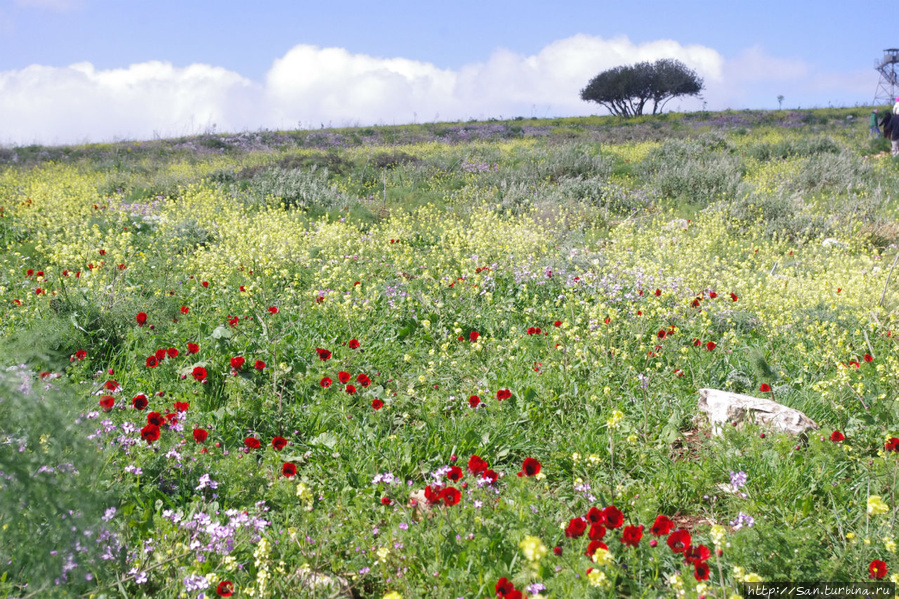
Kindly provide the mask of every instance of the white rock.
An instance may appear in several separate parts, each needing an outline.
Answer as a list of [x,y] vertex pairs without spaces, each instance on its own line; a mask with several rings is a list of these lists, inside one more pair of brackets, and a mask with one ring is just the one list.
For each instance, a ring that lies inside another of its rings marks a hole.
[[720,435],[722,426],[740,425],[744,422],[753,422],[780,431],[788,432],[792,434],[802,434],[810,430],[815,430],[819,428],[817,424],[800,411],[785,406],[768,399],[760,398],[714,389],[699,389],[698,410],[708,415],[712,428],[713,435]]

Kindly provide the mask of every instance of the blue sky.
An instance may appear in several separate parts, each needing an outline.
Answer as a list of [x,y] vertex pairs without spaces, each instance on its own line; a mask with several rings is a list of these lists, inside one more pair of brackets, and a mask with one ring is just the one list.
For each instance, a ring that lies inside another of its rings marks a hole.
[[[706,79],[703,100],[709,109],[776,108],[778,93],[785,96],[784,107],[870,104],[878,80],[872,64],[886,47],[899,46],[899,37],[880,16],[884,5],[870,3],[804,2],[557,2],[490,0],[442,3],[334,1],[330,2],[143,0],[0,0],[0,143],[66,143],[179,135],[216,127],[217,131],[302,126],[404,123],[453,119],[524,116],[563,116],[602,113],[601,107],[580,101],[578,92],[594,74],[612,66],[665,57],[681,59]],[[670,109],[702,109],[701,99],[672,101]]]

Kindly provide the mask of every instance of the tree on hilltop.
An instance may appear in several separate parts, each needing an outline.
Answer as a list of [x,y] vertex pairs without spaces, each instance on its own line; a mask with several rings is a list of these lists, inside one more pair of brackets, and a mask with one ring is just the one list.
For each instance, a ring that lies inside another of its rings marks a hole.
[[642,115],[648,103],[652,101],[652,114],[660,113],[668,101],[675,97],[684,96],[698,96],[704,87],[704,82],[696,73],[681,62],[673,59],[662,59],[653,63],[641,62],[634,65],[617,66],[595,76],[581,92],[581,98],[586,101],[593,101],[609,109],[613,114],[626,117]]

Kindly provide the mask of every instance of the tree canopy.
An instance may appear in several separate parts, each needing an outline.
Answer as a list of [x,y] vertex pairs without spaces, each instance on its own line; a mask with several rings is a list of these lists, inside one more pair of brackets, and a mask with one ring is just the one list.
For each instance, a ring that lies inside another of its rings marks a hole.
[[595,76],[581,92],[581,98],[586,101],[594,101],[609,109],[613,114],[626,117],[642,115],[649,102],[652,101],[652,115],[661,112],[665,104],[674,97],[685,96],[698,96],[704,87],[704,82],[696,73],[681,62],[673,59],[662,59],[653,63],[641,62],[634,65],[617,66]]

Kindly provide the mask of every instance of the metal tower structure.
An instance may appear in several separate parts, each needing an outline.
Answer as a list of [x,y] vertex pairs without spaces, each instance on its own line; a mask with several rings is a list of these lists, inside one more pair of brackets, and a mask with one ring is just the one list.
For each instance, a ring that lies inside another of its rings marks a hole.
[[875,61],[875,69],[880,75],[880,77],[874,98],[874,104],[893,104],[899,96],[899,62],[899,49],[885,49],[882,60]]

